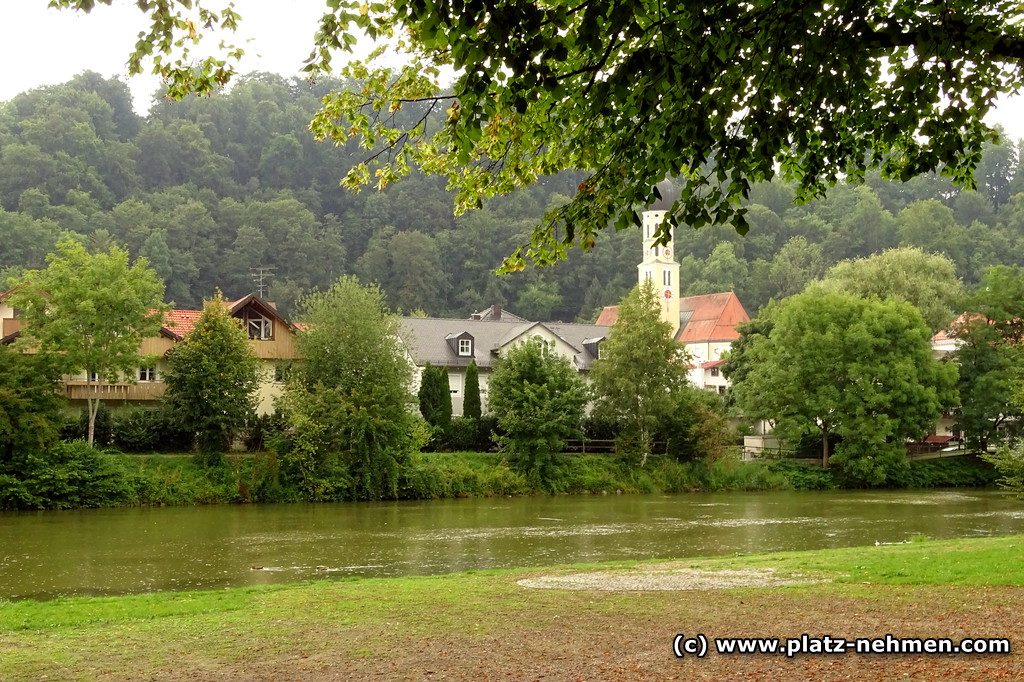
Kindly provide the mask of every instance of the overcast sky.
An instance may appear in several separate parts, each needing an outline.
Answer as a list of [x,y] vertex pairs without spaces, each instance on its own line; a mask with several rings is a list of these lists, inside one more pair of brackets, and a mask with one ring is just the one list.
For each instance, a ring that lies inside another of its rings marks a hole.
[[[143,17],[130,0],[114,0],[114,7],[99,6],[89,15],[47,9],[47,0],[0,0],[0,23],[6,30],[0,45],[0,64],[4,65],[0,86],[0,101],[6,101],[23,91],[39,86],[64,82],[83,70],[92,70],[107,76],[125,76],[125,61],[139,31],[146,25]],[[248,53],[240,67],[241,72],[256,70],[274,72],[287,76],[298,75],[304,59],[309,53],[319,17],[325,6],[324,0],[236,0],[236,6],[243,18],[239,36],[253,39],[246,47]],[[989,123],[1002,125],[1010,137],[1024,138],[1024,96],[1018,95],[1001,101],[988,118]],[[144,112],[159,82],[151,76],[135,76],[129,82],[138,112]]]

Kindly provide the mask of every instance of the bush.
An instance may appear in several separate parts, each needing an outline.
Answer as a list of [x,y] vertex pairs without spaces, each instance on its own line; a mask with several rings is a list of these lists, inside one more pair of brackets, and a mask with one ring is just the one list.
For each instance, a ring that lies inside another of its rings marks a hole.
[[132,489],[124,473],[111,458],[88,446],[84,440],[57,444],[42,455],[29,455],[8,465],[5,471],[0,472],[0,509],[64,509],[124,505],[132,500]]
[[[113,419],[111,411],[106,404],[101,403],[96,414],[94,442],[94,447],[101,448],[111,445],[113,440]],[[65,421],[61,429],[61,440],[68,441],[83,440],[87,439],[88,429],[88,409],[81,409],[79,419],[69,419]]]
[[246,421],[243,432],[243,441],[248,452],[258,452],[268,449],[285,427],[284,416],[276,412],[275,413],[260,415],[252,413]]
[[436,438],[439,442],[438,450],[445,451],[469,451],[475,448],[478,438],[478,425],[477,420],[463,417],[453,417],[448,424],[436,428]]
[[112,444],[120,450],[126,452],[178,452],[187,451],[192,448],[193,435],[179,425],[173,416],[165,409],[147,409],[131,407],[117,411],[114,416],[112,428]]
[[488,452],[496,450],[496,443],[495,438],[503,435],[496,417],[492,415],[483,415],[477,422],[477,439],[473,449],[482,452]]
[[800,462],[784,459],[769,460],[766,466],[772,471],[781,474],[789,483],[790,487],[796,490],[830,490],[839,486],[832,471],[821,468],[820,465]]
[[582,422],[582,429],[585,438],[589,440],[613,440],[617,438],[619,433],[619,426],[616,420],[611,417],[592,414],[585,416]]
[[998,466],[993,467],[988,456],[981,459],[970,457],[944,458],[911,462],[906,475],[893,483],[902,487],[926,488],[937,487],[973,487],[994,485],[1002,472]]

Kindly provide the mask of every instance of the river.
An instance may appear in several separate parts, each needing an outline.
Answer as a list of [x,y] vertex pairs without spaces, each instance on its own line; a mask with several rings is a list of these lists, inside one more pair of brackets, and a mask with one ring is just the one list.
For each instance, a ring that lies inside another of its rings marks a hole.
[[14,599],[227,587],[344,576],[424,575],[473,569],[624,559],[663,558],[905,542],[916,534],[942,538],[1024,533],[1024,503],[1012,495],[992,490],[938,491],[780,492],[620,496],[527,497],[383,503],[224,506],[96,510],[0,514],[0,598]]

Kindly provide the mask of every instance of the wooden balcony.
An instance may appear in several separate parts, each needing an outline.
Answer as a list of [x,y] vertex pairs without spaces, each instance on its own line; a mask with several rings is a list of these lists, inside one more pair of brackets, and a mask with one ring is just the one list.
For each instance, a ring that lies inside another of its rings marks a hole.
[[161,382],[117,383],[104,383],[88,385],[83,381],[71,381],[65,383],[66,396],[71,400],[84,400],[97,397],[103,400],[142,401],[154,401],[160,399],[165,393],[165,384]]

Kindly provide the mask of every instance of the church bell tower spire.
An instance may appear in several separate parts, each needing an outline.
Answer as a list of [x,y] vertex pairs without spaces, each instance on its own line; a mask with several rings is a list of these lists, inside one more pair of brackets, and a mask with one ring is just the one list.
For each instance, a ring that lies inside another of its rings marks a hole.
[[640,284],[650,281],[658,297],[661,307],[661,319],[671,326],[673,338],[678,331],[680,324],[679,275],[680,265],[675,261],[672,229],[669,225],[669,239],[664,246],[655,246],[655,235],[666,214],[664,210],[644,211],[642,220],[643,240],[643,258],[638,267]]

